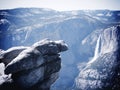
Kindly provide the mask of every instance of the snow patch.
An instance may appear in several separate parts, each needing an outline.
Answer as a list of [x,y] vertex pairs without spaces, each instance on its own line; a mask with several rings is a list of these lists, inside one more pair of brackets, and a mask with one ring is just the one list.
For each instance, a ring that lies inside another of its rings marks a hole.
[[104,14],[100,13],[98,14],[96,15],[98,16],[104,16]]

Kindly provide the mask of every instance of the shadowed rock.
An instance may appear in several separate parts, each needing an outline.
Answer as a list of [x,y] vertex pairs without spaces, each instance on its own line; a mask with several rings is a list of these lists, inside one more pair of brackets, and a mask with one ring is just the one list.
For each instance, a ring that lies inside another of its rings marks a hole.
[[19,71],[26,70],[36,67],[37,67],[45,63],[45,61],[43,57],[46,55],[50,56],[55,55],[58,53],[61,53],[59,52],[67,50],[67,45],[62,41],[58,41],[56,42],[46,39],[45,40],[35,43],[33,46],[23,51],[14,59],[6,66],[5,73],[7,74],[11,73],[15,73]]
[[[52,83],[53,84],[55,82],[58,77],[58,73],[61,67],[61,61],[59,53],[68,49],[67,46],[64,41],[60,40],[61,41],[52,41],[48,39],[46,39],[41,41],[40,41],[34,44],[30,47],[24,48],[26,50],[20,49],[18,51],[18,47],[16,50],[14,49],[13,48],[14,52],[12,50],[9,52],[13,52],[14,55],[15,51],[17,52],[14,59],[12,60],[8,60],[8,62],[10,61],[12,62],[8,63],[5,69],[5,74],[12,74],[11,78],[13,79],[13,83],[14,83],[18,86],[24,89],[35,89],[42,90],[49,89]],[[5,58],[3,55],[3,59]],[[18,57],[17,55],[18,53]],[[7,59],[5,60],[7,61]]]
[[0,54],[0,61],[4,63],[6,65],[11,62],[14,58],[18,56],[19,53],[28,48],[29,47],[20,46],[18,47],[13,47],[5,51],[2,51]]

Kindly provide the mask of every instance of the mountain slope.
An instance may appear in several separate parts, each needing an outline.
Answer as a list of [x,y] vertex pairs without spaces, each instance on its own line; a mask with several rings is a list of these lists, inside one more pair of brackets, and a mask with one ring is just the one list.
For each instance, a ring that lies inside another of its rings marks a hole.
[[[101,40],[99,42],[100,53],[99,51],[98,54],[99,56],[94,56],[92,60],[88,62],[85,68],[80,71],[79,75],[76,79],[76,84],[78,89],[79,88],[81,90],[119,90],[120,88],[120,70],[119,71],[120,67],[119,68],[120,63],[119,58],[120,60],[120,45],[120,26],[115,26],[104,30],[102,34],[101,35]],[[96,57],[95,61],[94,59],[93,61],[94,57]]]
[[[102,31],[103,29],[116,25],[120,23],[120,11],[101,10],[83,11],[85,10],[71,11],[60,12],[53,10],[49,9],[37,8],[17,8],[19,9],[5,10],[0,10],[0,49],[4,49],[5,50],[13,46],[18,46],[22,45],[29,46],[38,41],[45,38],[49,38],[53,40],[57,40],[60,39],[65,40],[69,47],[69,50],[63,54],[62,55],[62,67],[59,80],[55,83],[55,86],[60,87],[61,90],[71,87],[74,83],[74,80],[78,73],[77,64],[83,62],[83,61],[87,62],[91,56],[93,58],[95,46],[99,35]],[[93,35],[91,36],[94,36],[90,40],[89,36]],[[94,39],[92,43],[91,41],[93,39]]]

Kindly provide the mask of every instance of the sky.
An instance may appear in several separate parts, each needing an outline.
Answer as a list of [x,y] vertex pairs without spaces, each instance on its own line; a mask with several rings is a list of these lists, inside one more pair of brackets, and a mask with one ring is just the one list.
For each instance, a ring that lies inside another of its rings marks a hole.
[[60,11],[76,10],[89,10],[93,9],[91,10],[98,9],[105,9],[116,10],[120,10],[120,0],[0,0],[0,9],[7,9],[18,8],[25,7],[23,8],[30,7],[45,8],[49,8]]

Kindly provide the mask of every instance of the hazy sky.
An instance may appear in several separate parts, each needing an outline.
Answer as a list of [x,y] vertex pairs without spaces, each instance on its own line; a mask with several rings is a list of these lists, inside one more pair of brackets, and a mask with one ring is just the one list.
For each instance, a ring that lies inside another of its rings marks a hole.
[[7,9],[11,8],[26,7],[36,7],[45,8],[49,8],[62,11],[70,10],[74,10],[87,9],[109,9],[116,10],[120,10],[120,0],[0,0],[0,9]]

